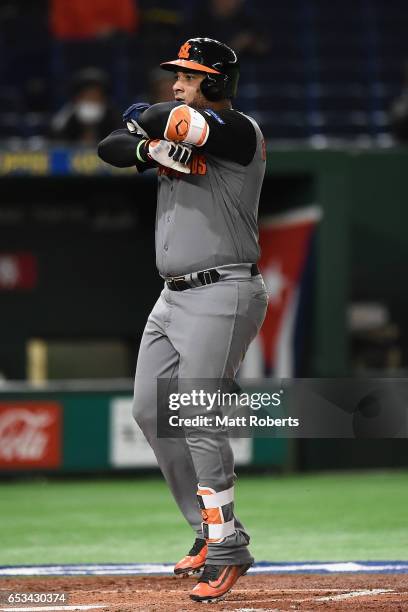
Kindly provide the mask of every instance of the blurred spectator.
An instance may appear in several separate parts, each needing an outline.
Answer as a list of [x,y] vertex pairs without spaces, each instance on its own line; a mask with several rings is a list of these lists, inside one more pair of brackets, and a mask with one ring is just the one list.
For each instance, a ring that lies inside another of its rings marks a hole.
[[406,61],[404,69],[404,82],[402,91],[399,97],[396,98],[392,105],[390,115],[390,122],[392,133],[396,141],[400,144],[408,145],[408,61]]
[[119,115],[110,103],[108,93],[108,79],[104,72],[95,68],[87,68],[76,75],[74,79],[72,100],[65,104],[53,118],[51,126],[53,138],[62,142],[90,145],[95,144],[116,128],[121,127],[121,120]]
[[187,31],[185,38],[204,36],[219,40],[229,45],[241,56],[252,54],[259,55],[265,53],[268,49],[267,39],[263,34],[253,15],[248,11],[245,0],[207,0],[198,5]]
[[50,28],[55,38],[64,40],[93,38],[109,36],[118,32],[132,32],[137,28],[139,18],[136,0],[51,0],[50,21]]
[[142,25],[140,33],[144,54],[144,58],[138,58],[139,62],[144,59],[144,71],[146,75],[165,58],[174,52],[179,47],[186,14],[190,10],[189,6],[179,0],[140,0],[140,5],[142,12]]
[[49,25],[53,38],[53,49],[51,61],[54,96],[54,108],[60,106],[64,100],[62,83],[74,74],[89,65],[96,66],[108,72],[111,80],[113,97],[121,106],[128,95],[129,53],[129,44],[139,23],[138,0],[50,0]]

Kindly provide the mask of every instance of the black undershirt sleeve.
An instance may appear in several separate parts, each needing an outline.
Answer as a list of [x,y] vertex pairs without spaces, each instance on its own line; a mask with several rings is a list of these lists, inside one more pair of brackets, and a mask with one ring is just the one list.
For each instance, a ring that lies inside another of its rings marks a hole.
[[257,141],[255,129],[250,120],[244,115],[233,109],[228,109],[217,111],[207,109],[199,111],[205,118],[210,127],[208,139],[205,144],[201,149],[203,152],[207,152],[215,156],[235,162],[246,167],[252,161],[257,147]]
[[141,136],[131,134],[127,129],[120,129],[113,132],[99,143],[97,151],[100,158],[107,163],[113,166],[121,168],[136,166],[139,172],[155,167],[157,167],[157,163],[153,161],[142,162],[137,159],[136,154],[136,150],[138,143],[142,140]]

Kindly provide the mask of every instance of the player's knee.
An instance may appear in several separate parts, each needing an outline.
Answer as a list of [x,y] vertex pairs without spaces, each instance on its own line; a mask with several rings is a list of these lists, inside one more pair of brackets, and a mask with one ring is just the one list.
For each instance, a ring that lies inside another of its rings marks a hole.
[[156,413],[155,404],[152,398],[152,394],[145,389],[140,388],[135,391],[133,402],[132,411],[133,417],[138,425],[144,431],[149,428],[155,426]]
[[133,417],[138,424],[143,421],[145,415],[146,409],[146,407],[142,401],[140,401],[140,397],[139,397],[135,395],[134,400],[133,398],[132,413]]

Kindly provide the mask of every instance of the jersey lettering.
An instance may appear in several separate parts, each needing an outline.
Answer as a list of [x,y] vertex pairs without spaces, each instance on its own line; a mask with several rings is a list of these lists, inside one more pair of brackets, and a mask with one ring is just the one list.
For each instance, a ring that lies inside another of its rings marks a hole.
[[190,165],[191,174],[205,175],[207,173],[207,169],[206,160],[204,156],[200,155],[194,155],[192,158]]
[[[192,156],[192,157],[189,163],[190,171],[190,175],[200,175],[202,176],[207,174],[207,165],[206,158],[202,155],[196,154]],[[158,176],[166,176],[175,178],[179,178],[189,176],[173,169],[160,165],[158,168]]]

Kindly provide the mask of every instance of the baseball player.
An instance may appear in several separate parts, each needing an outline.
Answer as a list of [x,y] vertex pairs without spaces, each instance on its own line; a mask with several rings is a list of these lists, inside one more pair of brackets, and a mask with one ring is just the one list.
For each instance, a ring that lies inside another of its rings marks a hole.
[[261,327],[267,309],[267,296],[263,280],[256,265],[259,255],[257,220],[258,203],[265,170],[265,148],[262,134],[255,120],[232,108],[232,101],[237,91],[239,68],[236,53],[223,43],[207,38],[192,38],[182,45],[175,60],[164,62],[161,67],[174,73],[174,101],[150,106],[142,103],[132,105],[123,115],[128,128],[114,132],[99,144],[98,153],[103,160],[117,167],[135,166],[139,172],[152,167],[158,167],[158,191],[156,225],[156,264],[165,285],[147,321],[139,349],[134,390],[134,416],[154,451],[163,474],[182,513],[197,535],[192,549],[174,568],[176,575],[186,575],[203,570],[189,597],[196,601],[214,601],[226,594],[254,562],[248,548],[249,536],[234,512],[234,463],[227,436],[173,438],[157,437],[157,415],[163,407],[157,404],[157,378],[178,381],[197,379],[233,379],[249,345]]

